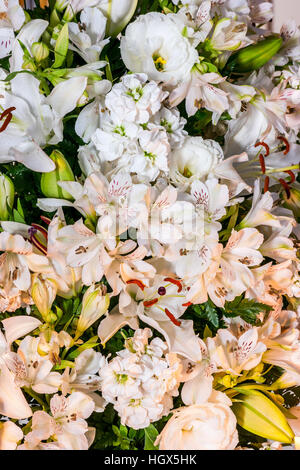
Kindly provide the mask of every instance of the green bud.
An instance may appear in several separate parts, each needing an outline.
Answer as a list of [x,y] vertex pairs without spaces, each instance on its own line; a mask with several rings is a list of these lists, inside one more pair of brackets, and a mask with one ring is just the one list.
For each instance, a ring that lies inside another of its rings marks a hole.
[[43,193],[46,197],[55,198],[60,198],[72,200],[72,196],[66,191],[59,187],[58,182],[61,181],[74,181],[74,175],[71,168],[69,164],[61,152],[57,150],[55,150],[51,153],[50,157],[56,165],[56,169],[51,172],[47,173],[43,173],[41,179],[41,189]]
[[232,406],[232,410],[235,414],[239,425],[246,430],[252,433],[265,438],[288,444],[292,443],[294,438],[294,434],[284,415],[274,402],[268,398],[262,393],[256,390],[244,390],[238,395],[234,397],[235,400]]
[[33,42],[31,49],[33,56],[36,61],[36,62],[40,62],[47,58],[49,55],[49,49],[46,44],[45,44],[42,42],[35,42],[34,44]]
[[48,314],[46,318],[47,323],[53,323],[57,321],[57,316],[53,313],[52,312]]
[[6,175],[0,174],[0,218],[2,221],[9,220],[9,216],[13,206],[14,202],[14,197],[15,193],[14,189],[14,185],[10,178]]
[[256,44],[248,46],[239,50],[231,55],[228,61],[224,70],[225,73],[242,73],[251,72],[255,70],[258,70],[266,64],[280,49],[283,41],[281,37],[277,36],[272,36],[260,41]]
[[285,207],[293,211],[295,217],[300,217],[300,185],[297,187],[290,186],[289,196],[289,198],[286,192],[287,191],[283,191],[282,195],[284,202],[284,207]]

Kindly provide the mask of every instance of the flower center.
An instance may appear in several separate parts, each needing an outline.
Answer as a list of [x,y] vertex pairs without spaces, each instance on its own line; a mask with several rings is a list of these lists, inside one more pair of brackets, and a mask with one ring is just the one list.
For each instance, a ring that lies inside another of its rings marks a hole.
[[163,57],[158,54],[153,54],[153,61],[156,68],[159,72],[163,71],[167,62]]

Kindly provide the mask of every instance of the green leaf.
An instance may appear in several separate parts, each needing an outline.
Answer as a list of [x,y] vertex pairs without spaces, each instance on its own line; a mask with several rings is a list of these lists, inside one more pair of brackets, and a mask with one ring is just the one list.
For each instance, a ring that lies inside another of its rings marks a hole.
[[210,300],[205,303],[200,305],[196,305],[192,307],[195,313],[203,319],[207,320],[211,323],[213,327],[217,329],[219,326],[219,318],[218,314],[217,309],[211,301]]
[[61,30],[57,39],[54,52],[55,54],[55,61],[52,67],[55,68],[59,68],[63,63],[66,57],[68,51],[69,41],[68,24],[66,23]]
[[15,222],[21,223],[25,223],[25,221],[22,215],[15,209],[13,211],[13,217]]
[[144,450],[158,450],[158,446],[155,446],[154,443],[158,435],[158,432],[154,425],[151,425],[144,429],[145,435],[145,439]]
[[257,319],[257,315],[262,312],[267,313],[271,311],[272,307],[269,306],[262,303],[257,302],[253,299],[248,299],[238,296],[231,302],[226,301],[223,311],[223,315],[226,317],[232,318],[240,316],[244,321],[253,325],[261,323]]

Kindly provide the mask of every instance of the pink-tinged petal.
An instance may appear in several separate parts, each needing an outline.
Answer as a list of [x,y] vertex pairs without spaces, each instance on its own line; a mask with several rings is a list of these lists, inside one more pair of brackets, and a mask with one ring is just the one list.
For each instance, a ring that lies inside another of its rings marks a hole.
[[15,450],[17,446],[17,443],[22,440],[23,436],[23,433],[21,429],[14,423],[10,421],[8,421],[0,423],[0,450]]
[[101,322],[98,328],[98,335],[100,339],[102,344],[104,344],[119,330],[126,325],[129,325],[132,329],[136,330],[139,326],[137,317],[126,317],[117,311],[116,313],[111,313],[103,320]]
[[130,174],[120,173],[116,175],[115,175],[110,182],[108,192],[110,196],[117,197],[125,197],[130,191],[132,187],[132,184]]
[[10,372],[3,362],[0,369],[0,413],[3,415],[13,419],[23,419],[28,418],[32,416],[32,412],[20,388],[16,386],[14,379],[14,375]]
[[1,321],[5,330],[5,336],[9,347],[15,340],[16,340],[26,335],[35,329],[39,327],[42,323],[37,319],[33,317],[29,316],[14,316],[16,317],[11,317]]
[[169,207],[176,202],[177,198],[177,189],[171,186],[168,186],[159,196],[156,200],[153,206],[153,209],[157,209],[161,210],[166,208]]

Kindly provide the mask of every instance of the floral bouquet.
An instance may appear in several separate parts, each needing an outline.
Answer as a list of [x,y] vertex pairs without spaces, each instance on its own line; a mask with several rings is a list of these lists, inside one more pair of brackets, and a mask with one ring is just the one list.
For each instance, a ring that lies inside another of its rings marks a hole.
[[290,449],[300,448],[300,277],[299,272],[300,218],[300,31],[293,22],[283,25],[280,34],[271,33],[272,3],[258,0],[50,0],[36,1],[1,0],[0,40],[0,172],[0,449],[30,450],[141,449],[177,450]]

